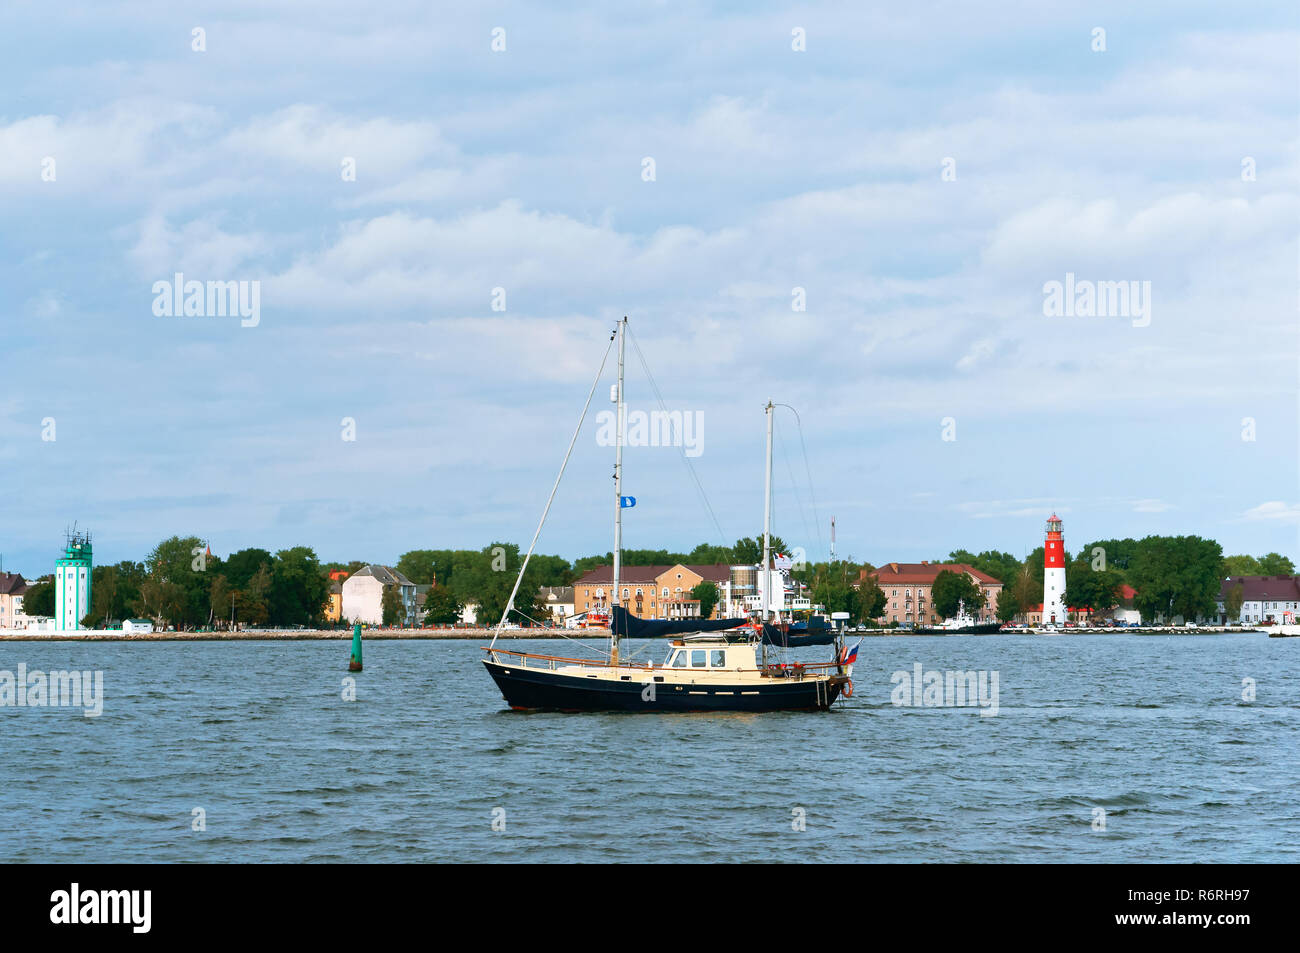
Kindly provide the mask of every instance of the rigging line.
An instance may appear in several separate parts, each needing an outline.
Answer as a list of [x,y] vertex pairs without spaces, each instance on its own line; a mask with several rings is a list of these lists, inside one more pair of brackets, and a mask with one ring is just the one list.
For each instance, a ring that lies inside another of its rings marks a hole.
[[[587,645],[577,638],[568,636],[557,630],[556,634],[560,637],[573,642],[585,651],[593,651],[591,646]],[[518,609],[514,609],[518,614],[524,618],[529,620],[539,627],[546,628],[542,623]],[[595,649],[598,655],[604,655],[605,653]]]
[[[679,447],[679,455],[685,464],[700,497],[714,525],[721,543],[726,546],[726,538],[723,532],[701,482],[683,447]],[[667,412],[667,408],[657,384],[650,370],[634,333],[628,332],[641,365],[661,410]]]
[[596,376],[589,392],[577,425],[573,434],[539,522],[501,618],[494,633],[489,649],[494,645],[507,618],[509,612],[514,606],[514,601],[543,526],[580,432],[593,395],[601,377],[615,338],[612,334]]
[[787,450],[782,439],[780,443],[781,451],[791,482],[791,488],[795,497],[805,536],[810,544],[813,534],[808,525],[807,512],[805,508],[794,477]]
[[796,409],[787,404],[780,404],[793,412],[795,416],[809,485],[809,489],[817,532],[818,546],[820,555],[822,544],[820,529],[821,522],[816,502],[815,491],[812,479],[810,466],[800,417]]

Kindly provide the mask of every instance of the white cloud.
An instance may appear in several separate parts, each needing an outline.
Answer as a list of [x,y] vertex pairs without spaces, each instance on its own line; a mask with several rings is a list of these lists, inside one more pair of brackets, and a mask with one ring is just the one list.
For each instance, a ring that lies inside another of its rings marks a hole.
[[1265,521],[1289,523],[1300,522],[1300,504],[1277,501],[1268,501],[1248,510],[1243,514],[1243,518],[1250,521]]

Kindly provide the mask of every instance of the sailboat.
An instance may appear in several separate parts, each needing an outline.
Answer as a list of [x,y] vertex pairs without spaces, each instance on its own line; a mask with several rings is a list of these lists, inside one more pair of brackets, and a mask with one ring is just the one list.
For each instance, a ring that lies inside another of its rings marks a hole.
[[[609,645],[607,659],[583,659],[496,649],[497,639],[511,609],[603,369],[603,360],[503,615],[483,662],[510,709],[576,711],[733,711],[828,710],[841,694],[852,695],[852,666],[843,664],[838,646],[832,662],[787,665],[770,661],[763,631],[772,613],[770,596],[759,619],[683,620],[645,620],[631,614],[621,602],[622,511],[627,504],[622,492],[625,413],[624,368],[627,317],[617,324],[604,358],[616,341],[618,374],[613,396],[617,406],[614,478],[615,509]],[[767,403],[767,445],[763,553],[764,593],[773,593],[771,539],[772,405]],[[672,642],[664,663],[637,662],[622,653],[622,642],[631,639],[669,638]]]

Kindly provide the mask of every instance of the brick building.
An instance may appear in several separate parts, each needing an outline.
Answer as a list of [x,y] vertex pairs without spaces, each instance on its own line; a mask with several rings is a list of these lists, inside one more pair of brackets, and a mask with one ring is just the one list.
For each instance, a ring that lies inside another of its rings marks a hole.
[[[717,585],[720,593],[730,577],[730,567],[726,564],[688,566],[678,564],[670,566],[622,566],[620,574],[621,603],[632,615],[647,619],[672,619],[699,618],[700,602],[690,596],[691,590],[702,581],[711,581]],[[574,583],[573,612],[582,613],[594,608],[609,606],[612,583],[612,566],[601,566],[588,571]],[[710,618],[717,618],[720,604],[711,613]]]
[[859,576],[859,582],[871,577],[885,594],[886,599],[884,612],[880,618],[886,623],[893,621],[900,624],[933,625],[944,621],[932,610],[931,589],[938,574],[944,570],[967,575],[977,584],[985,598],[983,606],[966,606],[966,611],[980,621],[995,621],[997,598],[1003,587],[1001,581],[966,564],[922,563],[888,563],[875,570],[863,570]]

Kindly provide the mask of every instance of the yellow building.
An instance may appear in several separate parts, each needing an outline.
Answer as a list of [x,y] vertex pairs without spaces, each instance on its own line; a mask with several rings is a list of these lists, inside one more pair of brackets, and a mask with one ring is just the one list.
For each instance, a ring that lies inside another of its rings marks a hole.
[[325,619],[329,622],[339,622],[342,616],[342,582],[348,577],[348,573],[340,570],[330,572],[329,577],[331,581],[329,600],[325,613]]
[[[730,567],[725,564],[690,566],[678,564],[670,566],[622,566],[620,576],[620,604],[637,617],[648,619],[670,619],[699,618],[700,602],[690,596],[691,590],[702,581],[713,581],[721,589],[730,577]],[[574,613],[583,613],[595,608],[608,608],[611,601],[612,566],[601,566],[590,570],[574,583]],[[716,618],[721,603],[712,610],[711,617]]]

